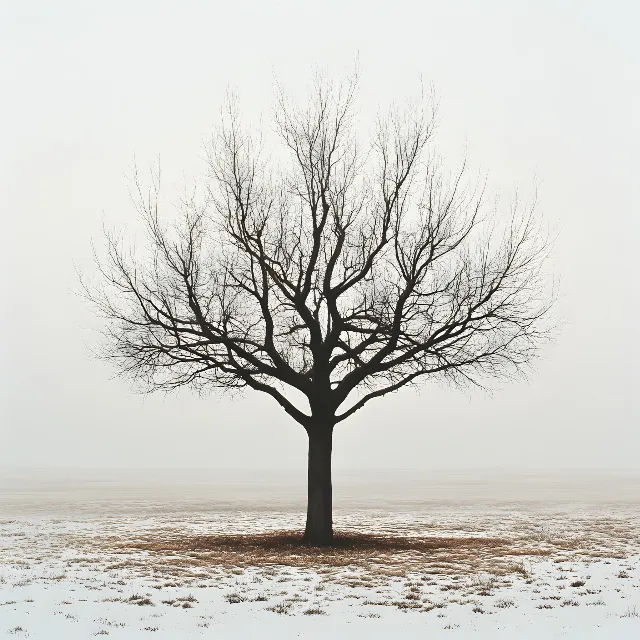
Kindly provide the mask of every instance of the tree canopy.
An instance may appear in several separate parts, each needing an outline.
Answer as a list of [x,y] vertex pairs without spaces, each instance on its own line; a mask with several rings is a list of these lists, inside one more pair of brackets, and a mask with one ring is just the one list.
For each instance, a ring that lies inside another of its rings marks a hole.
[[544,272],[550,242],[534,209],[515,202],[506,213],[488,202],[484,182],[469,179],[465,163],[457,172],[447,173],[434,151],[436,112],[430,99],[378,118],[369,141],[363,141],[356,126],[356,82],[339,85],[318,81],[306,106],[297,108],[280,92],[273,122],[288,160],[277,162],[243,126],[236,99],[229,98],[220,126],[207,149],[208,176],[205,197],[185,199],[171,217],[161,210],[158,175],[148,191],[136,180],[136,202],[147,229],[148,251],[141,260],[128,252],[119,236],[107,233],[106,254],[99,262],[103,286],[88,292],[106,319],[104,354],[118,363],[120,373],[132,377],[151,390],[188,386],[202,390],[246,387],[271,395],[307,432],[330,431],[372,399],[428,377],[460,384],[482,384],[486,378],[508,378],[524,371],[549,335],[548,313],[553,302]]

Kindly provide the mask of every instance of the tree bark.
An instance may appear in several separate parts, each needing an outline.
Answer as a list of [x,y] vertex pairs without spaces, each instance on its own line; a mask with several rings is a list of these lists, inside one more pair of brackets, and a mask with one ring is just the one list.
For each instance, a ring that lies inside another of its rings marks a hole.
[[308,431],[309,441],[308,468],[308,500],[307,519],[304,540],[307,544],[321,546],[333,543],[332,508],[331,457],[332,449],[332,427],[324,427]]

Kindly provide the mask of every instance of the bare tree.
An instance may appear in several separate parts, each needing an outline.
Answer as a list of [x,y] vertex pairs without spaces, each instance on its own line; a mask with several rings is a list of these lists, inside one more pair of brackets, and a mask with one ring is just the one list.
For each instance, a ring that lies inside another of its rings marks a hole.
[[330,544],[333,536],[331,466],[332,430],[373,399],[428,377],[458,384],[481,384],[486,377],[510,377],[523,372],[550,333],[546,320],[551,305],[542,269],[549,244],[532,212],[513,205],[506,225],[484,203],[484,189],[467,182],[464,168],[450,177],[441,170],[430,149],[435,127],[432,100],[378,120],[371,144],[360,147],[354,121],[355,82],[340,86],[317,82],[307,108],[296,108],[280,93],[275,112],[276,129],[291,162],[273,162],[242,128],[234,99],[229,101],[221,126],[208,148],[209,184],[203,204],[191,199],[181,204],[179,221],[166,227],[159,212],[158,180],[148,192],[138,185],[137,200],[148,234],[150,253],[142,260],[127,252],[118,238],[108,233],[106,255],[99,262],[103,285],[88,293],[107,319],[105,355],[116,360],[121,374],[133,377],[150,390],[188,386],[203,390],[247,387],[270,395],[308,434],[308,504],[305,540],[311,544]]

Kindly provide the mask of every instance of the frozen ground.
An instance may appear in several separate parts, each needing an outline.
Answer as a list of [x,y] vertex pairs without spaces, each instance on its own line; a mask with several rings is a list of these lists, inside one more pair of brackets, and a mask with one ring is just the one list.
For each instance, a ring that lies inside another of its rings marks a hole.
[[365,482],[360,475],[336,477],[336,530],[350,533],[354,542],[334,551],[311,551],[288,545],[276,531],[297,531],[302,527],[301,478],[208,476],[180,478],[159,474],[153,478],[68,476],[55,479],[6,473],[0,479],[0,635],[64,640],[107,635],[114,638],[389,638],[399,634],[404,638],[640,638],[640,481],[632,476],[581,477],[456,475],[372,477]]

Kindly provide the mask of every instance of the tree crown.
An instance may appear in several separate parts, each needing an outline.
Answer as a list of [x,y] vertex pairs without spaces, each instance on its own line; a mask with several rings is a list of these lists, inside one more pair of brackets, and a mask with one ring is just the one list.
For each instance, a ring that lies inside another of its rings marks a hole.
[[[281,166],[265,159],[264,152],[242,128],[236,101],[229,99],[220,128],[208,148],[209,183],[205,202],[183,201],[177,223],[166,226],[159,210],[159,180],[146,192],[136,178],[136,201],[146,227],[151,253],[141,262],[127,252],[119,238],[107,232],[105,257],[98,261],[103,287],[86,291],[107,319],[104,355],[117,361],[120,372],[143,382],[148,389],[249,387],[272,395],[293,418],[308,428],[318,417],[333,424],[346,419],[370,400],[430,375],[460,383],[479,383],[485,377],[513,376],[531,362],[550,330],[547,320],[553,298],[547,295],[543,268],[550,244],[530,206],[525,212],[516,204],[501,231],[496,211],[486,212],[484,187],[468,183],[465,165],[454,175],[446,175],[432,153],[435,111],[422,105],[379,119],[369,145],[361,144],[354,125],[355,82],[341,87],[318,82],[308,108],[295,108],[280,94],[274,125],[291,162]],[[299,407],[287,389],[307,398],[309,407]]]

